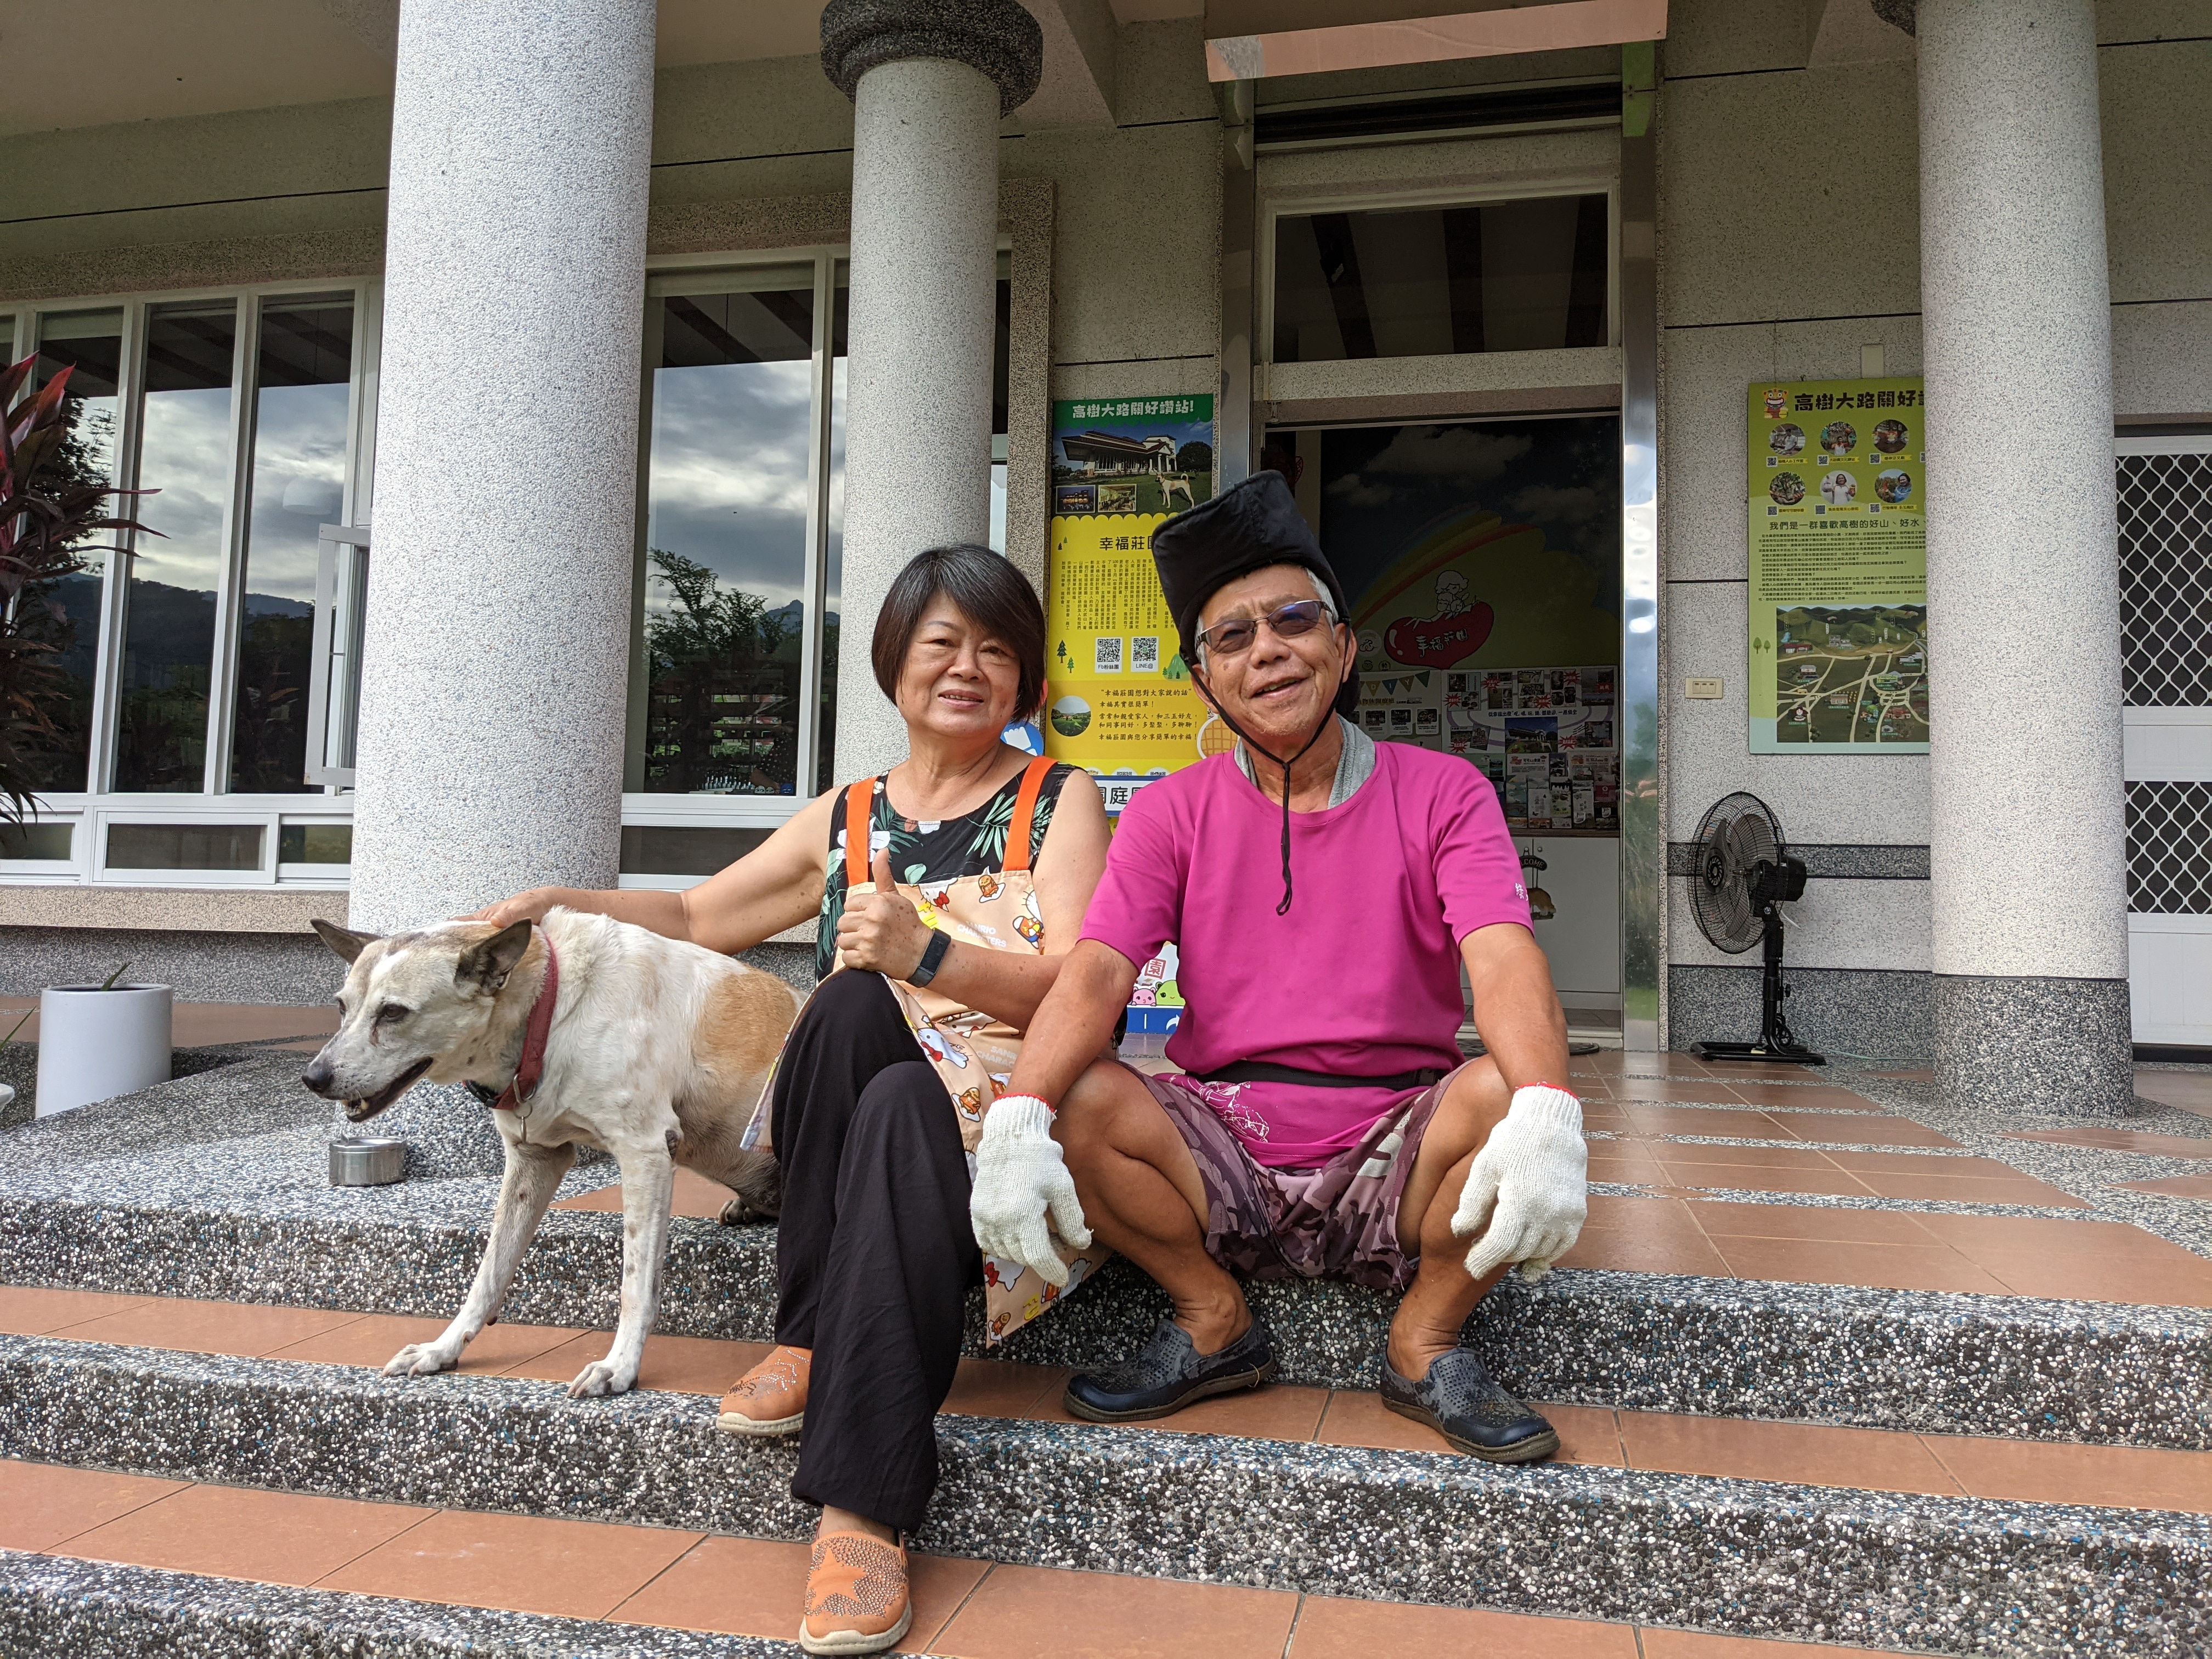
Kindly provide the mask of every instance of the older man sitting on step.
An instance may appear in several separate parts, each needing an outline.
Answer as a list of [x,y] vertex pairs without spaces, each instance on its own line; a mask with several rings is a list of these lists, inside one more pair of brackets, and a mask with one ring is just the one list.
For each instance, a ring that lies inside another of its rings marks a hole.
[[[1585,1216],[1586,1157],[1578,1100],[1566,1090],[1565,1024],[1530,922],[1520,866],[1493,789],[1464,759],[1400,744],[1376,745],[1339,714],[1356,703],[1355,655],[1340,586],[1279,475],[1267,471],[1158,529],[1152,551],[1199,690],[1241,739],[1237,749],[1146,786],[1125,811],[1079,939],[1033,1023],[1008,1091],[988,1109],[970,1203],[983,1253],[1061,1274],[1050,1233],[1089,1228],[1166,1288],[1175,1311],[1135,1356],[1068,1383],[1067,1409],[1093,1421],[1161,1418],[1201,1397],[1260,1385],[1274,1370],[1273,1346],[1233,1276],[1336,1276],[1401,1292],[1382,1372],[1386,1405],[1437,1429],[1455,1449],[1495,1462],[1533,1462],[1557,1449],[1553,1427],[1499,1387],[1458,1336],[1474,1306],[1513,1263],[1533,1279],[1572,1245]],[[1184,1074],[1151,1078],[1102,1058],[1142,963],[1176,940],[1186,1011],[1166,1052]],[[1463,963],[1487,1054],[1463,1063],[1456,1047]]]

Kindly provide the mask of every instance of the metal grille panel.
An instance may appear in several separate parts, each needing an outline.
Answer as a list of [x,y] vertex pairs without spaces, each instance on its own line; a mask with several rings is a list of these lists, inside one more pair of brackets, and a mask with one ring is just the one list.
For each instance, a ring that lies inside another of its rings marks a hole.
[[2130,454],[2117,458],[2124,701],[2129,707],[2202,707],[2212,704],[2212,454]]
[[2126,785],[2129,904],[2136,914],[2212,915],[2212,782],[2130,782]]

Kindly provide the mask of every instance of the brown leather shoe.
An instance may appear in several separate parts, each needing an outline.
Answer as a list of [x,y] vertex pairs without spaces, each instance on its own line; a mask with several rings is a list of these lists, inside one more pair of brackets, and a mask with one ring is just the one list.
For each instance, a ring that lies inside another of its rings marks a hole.
[[726,1431],[750,1436],[776,1437],[797,1433],[802,1427],[811,1368],[811,1350],[780,1346],[736,1382],[720,1401],[718,1427]]
[[819,1535],[813,1545],[799,1644],[810,1655],[873,1654],[894,1645],[908,1631],[912,1615],[907,1559],[902,1547],[859,1532],[840,1530]]

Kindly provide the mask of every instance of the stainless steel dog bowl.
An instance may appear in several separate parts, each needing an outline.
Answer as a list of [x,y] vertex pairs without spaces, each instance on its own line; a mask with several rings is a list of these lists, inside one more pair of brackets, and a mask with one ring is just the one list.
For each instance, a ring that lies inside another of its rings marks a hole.
[[330,1143],[330,1179],[332,1185],[357,1187],[390,1184],[404,1179],[408,1143],[396,1138],[359,1136],[341,1138]]

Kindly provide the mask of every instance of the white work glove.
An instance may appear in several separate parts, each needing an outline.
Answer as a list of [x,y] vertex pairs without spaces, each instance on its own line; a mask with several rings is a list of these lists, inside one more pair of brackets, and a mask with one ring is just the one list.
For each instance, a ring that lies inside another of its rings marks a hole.
[[979,1248],[986,1256],[1018,1262],[1056,1288],[1066,1288],[1069,1274],[1047,1227],[1048,1213],[1060,1237],[1078,1250],[1088,1247],[1091,1239],[1060,1147],[1050,1136],[1052,1113],[1046,1103],[1035,1096],[1008,1095],[994,1103],[985,1117],[970,1199],[971,1225]]
[[1570,1092],[1547,1085],[1528,1085],[1516,1091],[1508,1113],[1476,1155],[1451,1223],[1453,1233],[1462,1238],[1482,1232],[1466,1259],[1467,1273],[1477,1279],[1504,1263],[1521,1263],[1521,1277],[1534,1281],[1573,1246],[1585,1218],[1587,1204],[1587,1148],[1582,1130],[1581,1103]]

